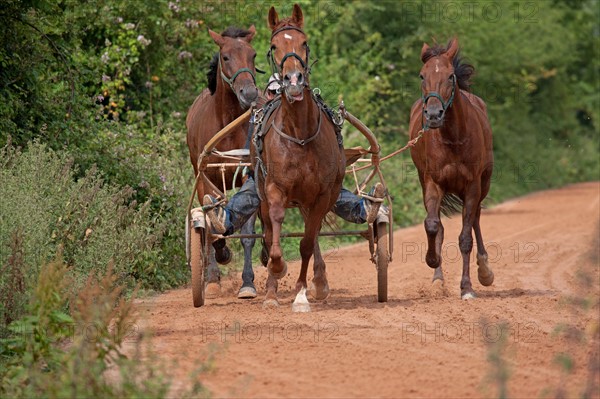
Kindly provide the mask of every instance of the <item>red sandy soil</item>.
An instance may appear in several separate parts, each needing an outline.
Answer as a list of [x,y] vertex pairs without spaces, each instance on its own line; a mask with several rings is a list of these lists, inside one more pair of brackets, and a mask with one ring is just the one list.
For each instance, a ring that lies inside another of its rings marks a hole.
[[[472,261],[471,276],[478,298],[466,301],[460,299],[461,260],[457,242],[461,223],[459,216],[443,220],[446,239],[444,249],[445,288],[431,286],[432,271],[425,263],[426,237],[422,224],[394,232],[394,259],[389,268],[389,302],[376,302],[376,272],[366,242],[339,249],[326,257],[331,294],[325,302],[311,301],[312,313],[293,313],[291,309],[300,262],[290,262],[288,275],[279,285],[279,309],[262,309],[266,269],[258,266],[255,271],[259,297],[247,302],[235,298],[241,275],[223,282],[224,296],[209,300],[203,308],[193,308],[190,288],[174,290],[154,297],[138,300],[142,330],[151,332],[150,349],[166,364],[174,379],[171,396],[181,396],[195,377],[216,397],[499,397],[499,368],[509,371],[506,384],[509,397],[556,397],[558,390],[568,397],[580,397],[590,380],[590,354],[597,348],[598,306],[600,283],[598,256],[600,209],[600,181],[532,194],[509,201],[482,212],[481,224],[496,282],[490,287],[483,287],[477,282],[476,264]],[[568,374],[556,359],[559,353],[569,354],[574,366]],[[570,297],[592,299],[597,305],[589,310],[569,302]],[[583,333],[584,341],[579,341],[559,328],[568,325]],[[591,397],[599,397],[600,375],[595,374]],[[494,352],[502,351],[500,363],[489,360]],[[600,368],[597,359],[591,369]]]

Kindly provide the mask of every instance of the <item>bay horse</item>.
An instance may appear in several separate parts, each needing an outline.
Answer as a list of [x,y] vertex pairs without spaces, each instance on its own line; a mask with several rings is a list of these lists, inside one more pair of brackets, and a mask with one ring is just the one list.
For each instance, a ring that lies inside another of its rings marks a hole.
[[[206,144],[213,136],[248,109],[257,100],[259,93],[255,82],[256,69],[254,63],[256,52],[250,44],[256,32],[253,24],[248,30],[230,27],[220,34],[209,29],[210,36],[219,47],[219,52],[213,56],[208,75],[208,85],[195,100],[188,113],[186,123],[188,131],[187,142],[195,176],[197,176],[197,161]],[[231,254],[225,245],[224,240],[220,240],[215,244],[216,252],[211,250],[206,279],[208,283],[206,289],[206,298],[213,298],[220,295],[220,274],[216,261],[225,264],[231,260]],[[242,275],[243,283],[238,294],[239,298],[256,298],[256,290],[253,283],[254,275],[252,267],[252,251],[255,239],[241,239],[244,250],[244,267]],[[249,123],[240,126],[218,144],[217,150],[222,151],[245,148]],[[209,168],[206,172],[207,177],[218,187],[222,187],[222,179],[220,171],[216,168]],[[227,169],[225,176],[227,189],[240,185],[242,181],[233,181],[235,168]],[[242,233],[253,233],[256,216],[253,216],[242,228]],[[209,156],[208,163],[228,162],[226,158],[216,156]],[[202,185],[198,185],[197,193],[201,202],[204,195]]]
[[[295,3],[291,17],[280,20],[274,6],[269,9],[268,23],[272,32],[269,56],[272,66],[281,78],[282,90],[279,107],[275,109],[264,123],[265,129],[262,133],[255,132],[251,149],[251,157],[261,201],[260,213],[263,217],[265,241],[269,253],[267,291],[263,307],[278,306],[277,295],[277,280],[287,275],[287,265],[284,259],[280,242],[280,236],[286,208],[299,207],[305,223],[303,238],[300,243],[301,269],[296,285],[298,294],[306,292],[308,264],[314,253],[314,276],[309,292],[317,299],[325,299],[329,293],[325,264],[317,241],[323,220],[336,201],[341,189],[345,170],[345,155],[336,133],[334,125],[317,102],[309,86],[309,49],[303,28],[304,20],[301,8]],[[262,135],[262,152],[257,149],[257,138]]]
[[490,286],[495,277],[489,266],[480,227],[481,203],[489,192],[493,166],[492,132],[484,101],[469,91],[471,77],[474,71],[473,66],[462,62],[459,52],[458,40],[453,37],[445,47],[437,45],[431,47],[424,43],[421,52],[422,67],[420,72],[422,97],[412,105],[410,121],[410,138],[414,140],[422,136],[421,141],[411,147],[411,156],[417,169],[423,195],[424,204],[427,214],[424,224],[428,242],[426,257],[427,266],[434,268],[433,284],[438,280],[443,284],[441,249],[444,236],[444,229],[440,219],[440,211],[447,215],[462,206],[462,229],[458,239],[463,262],[462,278],[460,283],[461,297],[466,300],[475,297],[470,278],[470,256],[473,245],[471,229],[476,233],[477,249],[478,279],[483,286]]

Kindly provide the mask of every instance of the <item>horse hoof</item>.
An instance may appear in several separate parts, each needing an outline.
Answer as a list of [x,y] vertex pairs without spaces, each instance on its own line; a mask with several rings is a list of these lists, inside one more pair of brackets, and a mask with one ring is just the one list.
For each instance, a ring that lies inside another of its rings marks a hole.
[[208,283],[205,289],[205,298],[208,299],[213,299],[217,298],[221,296],[221,288],[219,283]]
[[431,285],[429,289],[429,295],[434,298],[444,297],[448,295],[448,292],[445,286],[445,281],[442,279],[433,279]]
[[474,292],[467,292],[463,294],[462,293],[461,298],[464,300],[468,300],[477,298]]
[[245,286],[247,287],[241,287],[238,293],[238,299],[252,299],[256,297],[257,296],[257,292],[255,288],[250,286]]
[[303,287],[299,291],[292,305],[292,311],[298,313],[310,312],[310,305],[307,299],[306,294],[307,289]]
[[272,264],[270,261],[268,267],[269,274],[273,276],[274,278],[278,280],[284,278],[287,274],[287,264],[284,260],[283,264],[283,268],[282,271],[278,273],[274,273],[272,270]]
[[484,286],[489,286],[493,283],[494,279],[494,274],[489,267],[488,257],[487,254],[477,254],[478,275],[478,279],[480,283]]
[[263,309],[275,309],[279,307],[279,304],[277,300],[275,299],[266,299],[263,303]]
[[310,304],[308,303],[293,303],[292,306],[292,311],[296,313],[306,313],[311,311]]
[[490,270],[488,269],[487,273],[481,273],[481,268],[479,268],[478,271],[478,279],[480,283],[484,286],[491,286],[494,280],[494,273]]
[[325,287],[321,289],[317,289],[316,285],[312,282],[311,282],[307,291],[315,300],[324,300],[329,296],[330,292],[328,285],[325,285]]
[[224,265],[225,265],[231,262],[232,258],[232,253],[228,247],[224,246],[223,248],[216,250],[215,251],[215,259],[219,264]]

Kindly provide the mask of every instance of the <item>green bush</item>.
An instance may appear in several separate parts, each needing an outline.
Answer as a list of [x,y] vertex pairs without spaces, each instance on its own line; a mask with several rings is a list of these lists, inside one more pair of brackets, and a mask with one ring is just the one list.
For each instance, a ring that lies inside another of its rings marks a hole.
[[[142,350],[143,340],[138,336],[131,337],[136,323],[132,301],[124,299],[121,294],[123,288],[115,284],[119,280],[110,267],[102,278],[90,277],[75,295],[69,287],[73,282],[69,268],[58,255],[55,260],[44,265],[41,269],[30,301],[27,307],[27,316],[10,324],[10,337],[0,340],[0,382],[0,395],[4,397],[22,398],[39,397],[88,397],[119,398],[128,397],[161,398],[166,396],[171,382],[169,376],[160,369],[155,357],[150,353]],[[136,338],[136,349],[130,358],[125,357],[122,347],[127,338]],[[200,392],[201,386],[197,384],[186,396],[194,395]],[[70,313],[65,312],[66,304],[70,302]]]
[[[187,279],[184,263],[172,263],[161,246],[164,240],[168,240],[166,221],[160,213],[152,214],[150,201],[140,204],[131,198],[135,191],[128,187],[119,189],[105,182],[98,171],[91,167],[80,179],[75,179],[75,170],[68,156],[51,150],[42,144],[33,143],[23,151],[8,146],[0,151],[0,179],[3,183],[0,187],[0,213],[3,217],[0,221],[0,263],[7,272],[0,275],[0,293],[14,292],[17,297],[10,304],[18,309],[4,309],[4,322],[16,317],[27,301],[17,296],[22,295],[26,298],[37,279],[40,266],[55,256],[57,248],[61,248],[73,282],[70,288],[75,292],[81,287],[90,275],[102,275],[106,265],[112,262],[119,283],[131,288],[138,283],[145,288],[162,289],[176,284]],[[23,289],[16,289],[14,281],[22,281]]]

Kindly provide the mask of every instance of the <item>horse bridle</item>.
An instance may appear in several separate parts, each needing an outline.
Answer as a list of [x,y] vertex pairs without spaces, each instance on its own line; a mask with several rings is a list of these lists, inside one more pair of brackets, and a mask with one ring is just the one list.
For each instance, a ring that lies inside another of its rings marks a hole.
[[[441,102],[444,115],[447,110],[452,104],[455,95],[456,77],[454,73],[451,75],[452,79],[452,91],[448,101],[445,101],[441,95],[437,92],[433,91],[421,96],[422,102],[422,111],[426,109],[427,101],[431,98],[437,98]],[[421,113],[423,129],[425,130],[428,128],[423,121],[423,112]]]
[[[233,92],[236,92],[233,86],[237,77],[242,73],[247,72],[252,76],[254,85],[256,85],[256,81],[254,72],[250,69],[245,67],[239,69],[233,74],[231,78],[228,78],[224,73],[222,67],[221,59],[221,55],[219,52],[219,67],[220,75],[223,81],[228,84]],[[259,73],[264,74],[265,72],[255,67],[256,72]]]
[[447,102],[446,102],[440,94],[436,92],[429,92],[426,96],[422,96],[423,106],[424,108],[429,98],[433,97],[438,99],[441,102],[444,113],[452,104],[455,94],[456,77],[454,73],[453,73],[451,77],[452,77],[452,91],[450,96]]
[[[307,42],[306,47],[306,60],[303,60],[297,53],[293,52],[286,53],[279,64],[276,63],[274,58],[273,51],[273,47],[270,48],[267,54],[267,57],[272,70],[273,74],[278,73],[281,78],[285,61],[289,58],[293,58],[297,59],[300,63],[303,69],[305,76],[304,85],[307,86],[308,84],[308,76],[310,72],[309,59],[310,53],[310,49]],[[274,31],[271,36],[271,42],[275,36],[280,33],[287,30],[295,30],[305,35],[305,32],[301,29],[294,26],[288,25],[280,28]]]

